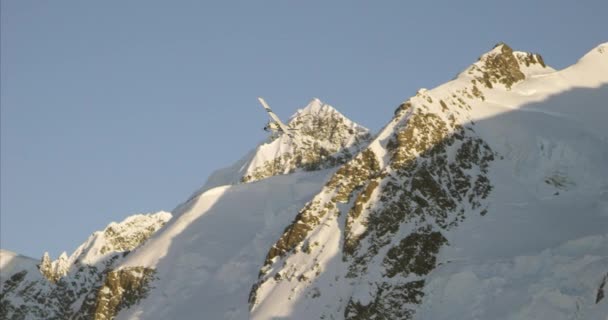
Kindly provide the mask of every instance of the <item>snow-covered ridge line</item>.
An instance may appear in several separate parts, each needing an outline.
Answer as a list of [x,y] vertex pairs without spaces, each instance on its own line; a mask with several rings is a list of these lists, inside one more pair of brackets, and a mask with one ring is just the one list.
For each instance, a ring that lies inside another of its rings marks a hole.
[[127,252],[134,249],[145,241],[149,237],[171,219],[173,214],[163,211],[151,214],[138,214],[132,215],[119,222],[112,222],[102,230],[95,232],[69,256],[64,252],[55,260],[52,262],[47,252],[43,255],[40,266],[41,273],[50,280],[54,282],[67,274],[72,269],[76,269],[81,265],[96,265],[104,261],[117,253]]
[[[153,278],[155,270],[139,267],[116,271],[116,265],[134,249],[138,247],[163,226],[171,217],[170,213],[161,211],[153,214],[139,214],[128,217],[121,222],[112,222],[104,229],[96,232],[69,257],[64,251],[56,261],[51,261],[47,252],[40,261],[18,257],[13,254],[2,251],[0,257],[3,261],[0,269],[0,284],[3,293],[0,297],[0,318],[13,319],[87,319],[100,318],[104,314],[114,314],[139,300],[133,296],[140,296],[149,290],[148,284]],[[122,283],[117,283],[117,277],[122,277]],[[8,257],[8,263],[3,262]]]

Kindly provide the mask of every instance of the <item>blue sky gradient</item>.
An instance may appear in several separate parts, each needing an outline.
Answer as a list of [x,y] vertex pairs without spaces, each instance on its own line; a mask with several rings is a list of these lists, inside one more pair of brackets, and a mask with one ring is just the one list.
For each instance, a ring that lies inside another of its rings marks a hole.
[[5,0],[1,2],[0,244],[2,248],[39,258],[47,250],[55,257],[64,250],[70,252],[96,230],[132,214],[172,209],[202,185],[211,171],[232,164],[267,136],[262,129],[267,119],[255,97],[263,95],[279,116],[287,118],[315,96],[330,104],[355,121],[377,132],[389,120],[395,108],[422,87],[431,88],[449,80],[502,40],[517,50],[542,53],[546,63],[558,69],[571,64],[599,43],[607,41],[607,1],[275,1],[57,1]]

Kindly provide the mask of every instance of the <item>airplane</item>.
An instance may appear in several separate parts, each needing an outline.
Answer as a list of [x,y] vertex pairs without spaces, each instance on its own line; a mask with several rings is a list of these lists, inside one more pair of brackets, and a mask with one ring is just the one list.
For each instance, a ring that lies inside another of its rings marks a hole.
[[271,109],[263,98],[258,97],[259,102],[260,102],[269,115],[271,119],[268,123],[264,128],[265,131],[270,132],[275,132],[287,134],[290,138],[294,138],[292,133],[293,129],[288,128]]

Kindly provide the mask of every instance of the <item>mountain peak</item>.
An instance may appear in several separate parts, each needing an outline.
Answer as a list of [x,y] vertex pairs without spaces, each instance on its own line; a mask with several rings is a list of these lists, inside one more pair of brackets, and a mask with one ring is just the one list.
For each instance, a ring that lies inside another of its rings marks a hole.
[[291,123],[295,120],[300,117],[307,116],[315,114],[318,116],[327,116],[328,114],[335,113],[346,120],[348,120],[347,118],[330,105],[325,103],[318,98],[313,98],[305,107],[297,110],[296,113],[291,116],[287,124],[289,125]]
[[290,119],[287,124],[294,132],[293,138],[286,135],[272,136],[270,142],[260,145],[246,167],[241,179],[244,183],[258,180],[274,175],[291,173],[300,170],[309,171],[329,168],[343,163],[347,161],[372,139],[368,129],[357,124],[347,118],[330,105],[323,103],[319,98],[314,98],[303,108],[298,110]]
[[297,110],[285,124],[292,130],[293,138],[287,135],[277,134],[271,135],[268,140],[260,144],[241,159],[229,167],[218,170],[211,174],[203,187],[195,192],[190,198],[214,187],[256,181],[272,176],[291,173],[302,170],[307,171],[326,169],[340,164],[349,159],[371,141],[371,135],[368,129],[352,121],[330,105],[317,98],[313,98],[306,106]]
[[[294,115],[292,115],[287,123],[288,126],[297,131],[303,131],[296,135],[299,139],[305,139],[308,137],[319,139],[317,130],[323,130],[328,123],[324,123],[323,120],[330,121],[334,121],[337,123],[342,123],[350,129],[349,131],[368,131],[367,129],[355,123],[349,119],[332,106],[323,102],[317,98],[313,98],[304,108],[298,109]],[[329,137],[325,137],[325,139],[329,139]]]
[[504,50],[509,51],[513,51],[511,47],[506,43],[501,41],[496,44],[491,51],[497,50],[498,49],[500,51]]
[[[502,42],[498,42],[493,48],[493,49],[482,55],[479,59],[480,61],[484,61],[490,58],[496,58],[496,56],[500,56],[505,59],[508,59],[512,57],[518,58],[518,56],[531,56],[535,62],[535,63],[544,64],[542,57],[538,54],[529,52],[513,50],[513,48],[506,43]],[[518,59],[518,62],[522,62],[526,65],[525,61]]]
[[546,65],[542,57],[538,54],[520,51],[514,51],[510,46],[503,42],[499,42],[494,48],[480,57],[481,58],[464,72],[469,75],[473,75],[475,80],[479,81],[487,88],[492,89],[496,85],[502,86],[509,90],[515,84],[523,80],[532,75],[544,74],[556,71]]

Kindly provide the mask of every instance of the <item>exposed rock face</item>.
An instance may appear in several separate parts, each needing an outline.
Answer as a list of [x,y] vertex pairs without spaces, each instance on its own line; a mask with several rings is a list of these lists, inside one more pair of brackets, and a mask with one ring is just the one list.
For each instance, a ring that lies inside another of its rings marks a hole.
[[112,223],[103,231],[95,233],[69,257],[64,253],[55,261],[50,260],[48,253],[45,253],[39,265],[39,272],[23,270],[1,279],[2,293],[0,297],[0,319],[112,319],[120,309],[128,307],[144,297],[149,289],[149,284],[154,275],[154,270],[149,268],[140,268],[113,270],[117,263],[127,255],[130,251],[144,242],[171,218],[171,213],[160,212],[155,214],[130,216],[121,223]]
[[329,168],[343,164],[349,160],[372,139],[368,130],[350,121],[332,107],[315,98],[304,109],[298,111],[287,124],[289,128],[293,129],[293,139],[285,135],[274,135],[269,143],[260,146],[251,160],[245,173],[242,177],[242,182],[250,182],[276,175],[292,173],[299,170],[311,171]]
[[171,218],[171,214],[165,212],[161,212],[153,215],[135,215],[129,217],[120,223],[111,223],[103,232],[104,237],[107,241],[100,250],[101,255],[110,252],[121,252],[133,250],[147,239],[161,227]]
[[339,188],[332,202],[313,201],[300,211],[295,220],[292,224],[288,226],[283,235],[270,250],[266,258],[266,264],[269,265],[275,257],[284,255],[295,248],[308,234],[308,232],[318,225],[323,217],[329,213],[338,214],[336,204],[339,201],[347,201],[352,191],[358,187],[378,169],[377,161],[372,152],[366,151],[357,156],[351,163],[340,168],[328,183],[330,185],[335,185],[340,184]]
[[[537,54],[520,52],[515,52],[506,44],[500,42],[493,50],[479,58],[479,61],[470,67],[468,73],[475,75],[475,79],[489,89],[492,89],[494,85],[500,84],[509,89],[516,83],[526,78],[526,71],[522,68],[529,68],[537,65],[545,69],[546,66],[541,56]],[[475,85],[473,88],[474,92],[481,92]]]
[[128,308],[146,297],[151,288],[150,284],[154,279],[155,272],[152,268],[136,267],[114,270],[108,273],[103,286],[98,291],[93,315],[95,320],[107,320],[112,319],[121,309]]

